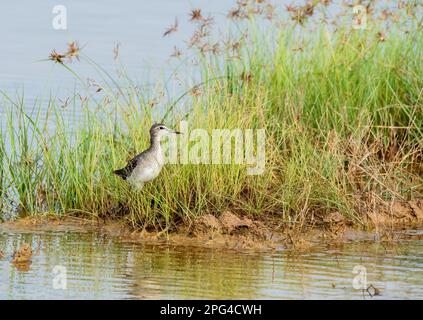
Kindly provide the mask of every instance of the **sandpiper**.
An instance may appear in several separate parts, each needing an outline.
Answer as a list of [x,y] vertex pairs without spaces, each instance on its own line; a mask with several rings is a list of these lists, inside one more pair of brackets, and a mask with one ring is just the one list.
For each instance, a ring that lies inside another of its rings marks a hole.
[[150,130],[150,147],[129,161],[126,167],[114,171],[114,173],[130,183],[137,189],[141,189],[145,183],[154,179],[159,175],[164,164],[164,158],[160,142],[162,137],[169,134],[181,134],[180,132],[169,129],[163,124],[154,124]]

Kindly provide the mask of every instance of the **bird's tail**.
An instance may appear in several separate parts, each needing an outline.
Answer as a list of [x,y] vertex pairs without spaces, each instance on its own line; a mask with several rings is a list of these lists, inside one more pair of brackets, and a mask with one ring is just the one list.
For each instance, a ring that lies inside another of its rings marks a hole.
[[122,169],[114,170],[113,173],[119,176],[123,179],[126,180],[127,176],[126,171],[123,167]]

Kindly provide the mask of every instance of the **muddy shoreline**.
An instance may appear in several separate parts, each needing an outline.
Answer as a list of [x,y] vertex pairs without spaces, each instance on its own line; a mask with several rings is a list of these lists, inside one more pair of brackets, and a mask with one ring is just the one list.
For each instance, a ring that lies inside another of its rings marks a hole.
[[203,247],[236,250],[272,251],[287,248],[299,251],[309,250],[316,246],[327,243],[332,244],[340,244],[352,241],[370,241],[393,242],[405,239],[423,239],[423,233],[418,232],[414,233],[409,230],[421,230],[423,226],[423,200],[412,201],[392,202],[389,209],[378,208],[378,212],[374,211],[369,211],[366,216],[368,220],[365,227],[358,225],[336,212],[323,216],[313,215],[313,221],[305,222],[301,227],[284,224],[276,217],[260,216],[253,219],[249,217],[240,217],[228,211],[222,212],[218,217],[206,214],[189,223],[179,225],[175,230],[160,230],[156,231],[136,230],[121,221],[111,220],[104,221],[81,218],[69,215],[60,217],[50,215],[22,218],[12,221],[0,223],[0,232],[97,232],[102,235],[111,237],[123,242],[129,242],[151,244],[164,244],[172,246]]

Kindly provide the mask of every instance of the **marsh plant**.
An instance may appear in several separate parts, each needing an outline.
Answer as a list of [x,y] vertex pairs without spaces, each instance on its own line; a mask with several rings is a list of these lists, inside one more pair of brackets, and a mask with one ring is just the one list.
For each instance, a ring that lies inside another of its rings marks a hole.
[[[84,89],[67,98],[51,98],[47,104],[39,102],[35,109],[26,105],[23,99],[13,99],[3,92],[0,149],[0,204],[3,215],[12,212],[21,216],[48,213],[56,215],[71,214],[93,217],[110,217],[124,220],[136,227],[172,227],[206,213],[218,214],[227,209],[242,215],[275,217],[281,223],[301,226],[316,214],[338,211],[357,224],[364,223],[364,208],[371,203],[396,199],[422,198],[423,116],[422,4],[417,1],[342,3],[322,0],[280,7],[266,0],[239,0],[226,15],[224,31],[218,31],[218,19],[197,8],[176,20],[164,33],[163,41],[172,41],[172,35],[182,23],[193,24],[196,30],[186,43],[186,48],[175,48],[168,66],[175,68],[169,77],[148,90],[133,82],[121,67],[115,76],[106,72],[74,42],[64,51],[52,51],[49,58],[66,72],[72,72]],[[159,177],[138,193],[128,187],[111,172],[148,145],[148,130],[153,122],[162,122],[176,129],[183,119],[191,129],[200,129],[212,136],[213,129],[265,129],[265,171],[258,175],[248,175],[246,162],[214,165],[200,163],[168,164]],[[72,69],[73,63],[86,63],[98,71],[98,78],[86,80]],[[365,28],[356,28],[363,20],[363,10],[353,10],[355,4],[365,8]],[[119,44],[112,53],[119,67]],[[184,76],[183,70],[197,70]]]

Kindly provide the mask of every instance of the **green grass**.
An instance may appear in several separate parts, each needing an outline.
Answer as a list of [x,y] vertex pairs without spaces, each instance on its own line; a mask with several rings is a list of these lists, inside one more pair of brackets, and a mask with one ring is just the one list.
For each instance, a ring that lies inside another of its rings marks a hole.
[[[319,25],[310,37],[309,31],[298,37],[298,25],[279,28],[275,22],[263,29],[252,20],[243,23],[248,27],[250,37],[242,42],[239,59],[228,59],[231,53],[227,50],[217,55],[192,51],[192,55],[200,61],[201,75],[199,95],[167,96],[165,102],[151,109],[151,100],[155,92],[139,93],[129,79],[112,79],[91,60],[83,56],[82,60],[98,69],[104,96],[111,101],[107,104],[91,95],[83,102],[75,94],[67,108],[81,109],[81,118],[74,126],[53,97],[47,105],[38,104],[30,113],[22,100],[14,101],[3,92],[2,115],[5,119],[0,138],[0,209],[4,212],[16,211],[21,216],[50,212],[58,215],[75,214],[91,217],[108,216],[124,220],[136,227],[148,226],[161,228],[189,221],[205,213],[217,214],[227,209],[240,214],[276,216],[283,223],[302,224],[316,213],[338,211],[357,223],[363,223],[362,207],[371,199],[409,199],[422,197],[423,179],[421,164],[423,159],[423,61],[422,57],[423,37],[421,22],[416,18],[407,25],[408,32],[404,33],[399,24],[385,31],[384,41],[380,41],[380,24],[373,22],[367,30],[352,30],[346,27],[334,31],[326,25]],[[248,176],[244,165],[168,165],[159,177],[140,192],[132,190],[112,172],[148,145],[148,129],[153,122],[158,122],[165,113],[168,126],[174,126],[182,119],[188,119],[191,128],[266,128],[266,169],[264,175]],[[129,89],[125,99],[115,94]]]

